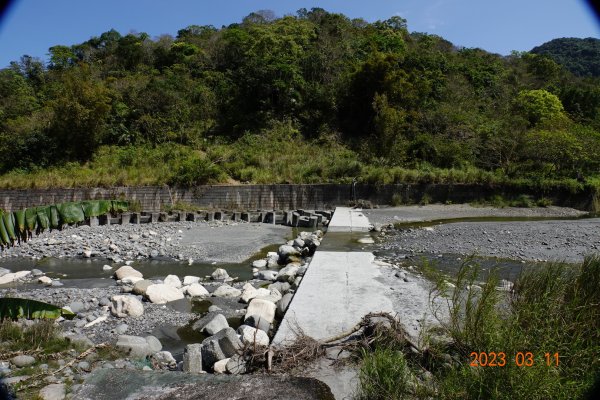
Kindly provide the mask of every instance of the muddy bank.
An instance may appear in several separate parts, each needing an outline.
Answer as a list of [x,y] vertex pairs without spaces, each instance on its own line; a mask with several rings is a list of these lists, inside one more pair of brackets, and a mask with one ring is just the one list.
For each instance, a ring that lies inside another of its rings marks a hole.
[[[417,227],[399,226],[391,231],[381,245],[380,249],[410,256],[418,253],[476,255],[530,261],[556,261],[579,262],[587,255],[599,253],[600,247],[600,219],[596,218],[560,220],[500,221],[450,222]],[[541,217],[552,218],[578,217],[585,214],[573,209],[555,207],[526,209],[504,208],[479,208],[463,205],[444,206],[440,205],[419,207],[397,207],[392,209],[371,210],[369,217],[380,223],[421,221],[456,218],[479,217],[536,218]]]

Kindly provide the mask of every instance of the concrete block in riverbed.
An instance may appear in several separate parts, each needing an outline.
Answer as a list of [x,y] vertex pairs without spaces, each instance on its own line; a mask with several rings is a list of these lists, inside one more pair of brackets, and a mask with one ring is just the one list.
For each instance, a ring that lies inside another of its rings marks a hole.
[[301,216],[299,212],[293,212],[292,215],[292,226],[294,227],[298,227],[299,225],[300,218]]
[[160,222],[159,221],[159,213],[153,212],[154,213],[150,213],[150,218],[149,222],[152,223]]
[[233,220],[235,221],[239,221],[243,220],[241,218],[241,212],[233,212],[232,217]]
[[141,222],[141,217],[140,213],[135,212],[131,214],[131,223],[134,224],[140,224]]
[[192,374],[198,374],[202,373],[202,344],[195,343],[197,344],[188,344],[184,350],[183,359],[183,371]]
[[215,213],[210,211],[206,213],[206,220],[207,222],[211,222],[215,220]]
[[100,225],[110,225],[111,221],[111,218],[109,214],[99,215],[98,220]]
[[88,222],[88,225],[92,227],[100,225],[99,222],[99,218],[97,217],[90,217],[87,222]]
[[318,223],[318,217],[315,216],[311,216],[310,218],[309,216],[308,227],[312,228],[316,228]]
[[131,219],[131,213],[122,213],[120,217],[121,217],[121,225],[127,225],[130,223]]
[[160,212],[159,215],[158,221],[161,222],[166,222],[168,219],[168,214],[165,212]]

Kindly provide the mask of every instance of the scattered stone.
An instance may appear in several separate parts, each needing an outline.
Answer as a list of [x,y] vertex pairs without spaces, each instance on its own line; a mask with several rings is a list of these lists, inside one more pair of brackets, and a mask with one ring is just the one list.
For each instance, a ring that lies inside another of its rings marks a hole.
[[235,331],[231,328],[226,328],[216,334],[205,339],[202,343],[202,358],[205,365],[211,367],[213,366],[215,362],[232,356],[238,352],[243,346]]
[[4,268],[0,267],[0,277],[1,277],[11,272],[9,269]]
[[263,280],[275,281],[277,278],[278,273],[277,271],[269,270],[258,271],[257,277],[258,279]]
[[[120,335],[117,340],[116,347],[126,352],[129,357],[136,358],[144,358],[161,350],[162,346],[158,340],[152,336],[148,336],[145,338],[137,336],[124,335]],[[119,368],[116,362],[115,367]]]
[[32,356],[26,355],[18,355],[20,356],[16,356],[11,359],[12,364],[20,368],[29,366],[35,363],[36,359]]
[[78,369],[85,372],[90,372],[91,370],[91,365],[86,361],[82,361],[77,364]]
[[162,344],[155,336],[149,335],[144,338],[148,344],[151,350],[153,354],[162,350]]
[[276,306],[274,303],[267,300],[255,298],[250,302],[245,315],[244,320],[249,325],[262,330],[268,332],[275,316]]
[[277,306],[276,313],[278,316],[283,317],[293,297],[293,294],[289,293],[287,293],[277,302]]
[[191,285],[195,283],[199,283],[200,279],[200,277],[194,276],[185,276],[183,281],[183,285],[186,286]]
[[253,345],[267,347],[269,344],[269,338],[267,334],[263,331],[259,329],[254,328],[247,325],[240,325],[236,332],[241,335],[241,339],[243,343],[249,345]]
[[290,263],[283,268],[278,272],[277,277],[276,276],[277,281],[286,282],[293,282],[298,271],[300,267],[300,263]]
[[216,313],[208,313],[208,314],[193,324],[192,327],[195,330],[209,335],[213,335],[226,328],[230,326],[229,325],[226,319],[222,314]]
[[58,280],[53,280],[51,284],[52,287],[59,287],[64,286],[64,284]]
[[121,267],[115,271],[115,275],[118,280],[121,280],[127,277],[138,277],[143,278],[143,274],[142,273],[127,265]]
[[84,303],[80,301],[72,301],[68,306],[71,310],[74,313],[78,313],[84,311],[85,311],[86,308]]
[[218,297],[233,298],[241,296],[242,292],[240,290],[233,287],[227,284],[226,284],[219,286],[212,294],[213,296]]
[[38,278],[38,282],[43,284],[48,285],[52,284],[52,279],[46,276],[42,276]]
[[269,290],[274,289],[278,290],[281,294],[285,294],[289,291],[291,287],[290,283],[286,282],[277,282],[270,284],[268,287]]
[[31,271],[31,275],[35,276],[33,277],[38,277],[43,275],[44,274],[41,270],[37,269],[32,269]]
[[133,285],[132,292],[137,295],[141,295],[145,297],[147,289],[149,286],[154,284],[152,281],[144,279],[143,279],[139,281],[138,281]]
[[229,360],[226,365],[226,368],[229,373],[234,374],[241,374],[245,373],[247,369],[245,360],[240,356],[241,355],[235,354]]
[[280,261],[288,262],[289,261],[296,261],[301,255],[299,251],[295,248],[293,246],[287,245],[284,245],[280,246],[277,253]]
[[211,275],[211,279],[212,279],[216,281],[225,281],[229,279],[230,279],[230,277],[225,269],[219,268],[217,268]]
[[128,324],[122,323],[124,324],[120,324],[113,329],[113,332],[119,335],[121,335],[125,333],[128,329],[129,328]]
[[395,276],[400,279],[404,280],[406,277],[407,276],[405,272],[403,271],[399,271],[395,273]]
[[63,383],[55,383],[44,387],[39,392],[39,397],[44,400],[61,400],[65,399],[66,395],[66,385]]
[[169,351],[160,351],[155,353],[150,357],[160,365],[160,366],[165,367],[173,368],[175,367],[177,363],[175,359]]
[[263,259],[259,260],[255,260],[252,264],[252,267],[260,269],[268,267],[267,266],[267,260]]
[[214,373],[219,374],[223,374],[227,372],[226,366],[230,358],[225,358],[225,359],[217,361],[213,366],[213,369]]
[[198,283],[194,283],[192,284],[184,287],[184,293],[192,297],[194,297],[209,296],[210,294],[206,288],[200,284]]
[[243,286],[243,291],[241,296],[241,300],[245,303],[247,303],[252,299],[258,296],[268,296],[270,293],[270,291],[266,289],[262,288],[258,289],[254,288],[250,283],[248,283]]
[[147,287],[146,291],[146,295],[151,302],[157,304],[163,304],[172,301],[178,300],[184,298],[183,293],[177,289],[169,285],[163,284],[152,284]]
[[183,359],[183,371],[192,374],[199,374],[203,372],[202,366],[203,364],[202,360],[203,352],[203,344],[188,344],[184,350]]
[[32,273],[29,271],[19,271],[17,272],[11,273],[7,273],[1,276],[0,277],[0,285],[15,282],[24,278],[30,275]]
[[168,275],[164,280],[163,284],[169,285],[176,288],[180,288],[182,287],[182,283],[178,276],[174,275]]
[[111,309],[111,313],[117,317],[122,318],[130,316],[136,318],[142,316],[144,312],[144,308],[142,303],[134,296],[126,295],[117,295],[112,297]]
[[140,281],[143,281],[144,279],[140,277],[125,277],[119,282],[123,285],[127,285],[132,286],[136,283]]

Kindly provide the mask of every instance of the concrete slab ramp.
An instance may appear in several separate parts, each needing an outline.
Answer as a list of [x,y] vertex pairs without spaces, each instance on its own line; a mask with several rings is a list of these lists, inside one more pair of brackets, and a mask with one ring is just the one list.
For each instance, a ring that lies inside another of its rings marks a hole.
[[273,342],[275,344],[284,344],[295,339],[299,326],[306,335],[318,340],[329,338],[351,329],[369,312],[394,312],[392,300],[385,293],[390,291],[382,279],[378,279],[381,275],[380,267],[374,264],[374,255],[369,252],[337,252],[317,251],[286,313]]

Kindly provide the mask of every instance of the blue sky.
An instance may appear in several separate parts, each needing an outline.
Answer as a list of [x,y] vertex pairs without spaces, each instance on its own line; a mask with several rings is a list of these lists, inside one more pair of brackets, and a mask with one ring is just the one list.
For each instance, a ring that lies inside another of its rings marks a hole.
[[196,0],[107,0],[94,2],[82,0],[16,0],[0,20],[0,69],[25,54],[45,59],[50,46],[59,44],[70,45],[83,42],[113,28],[124,34],[131,32],[145,32],[154,37],[163,34],[176,35],[177,30],[192,24],[222,26],[239,21],[251,12],[262,9],[273,10],[278,16],[293,13],[300,8],[320,7],[333,12],[341,12],[352,18],[361,17],[371,22],[398,14],[407,19],[409,30],[437,34],[460,46],[477,47],[501,54],[508,54],[513,50],[524,51],[556,37],[600,37],[600,24],[583,0],[354,0],[322,1],[278,0],[224,0],[218,1]]

